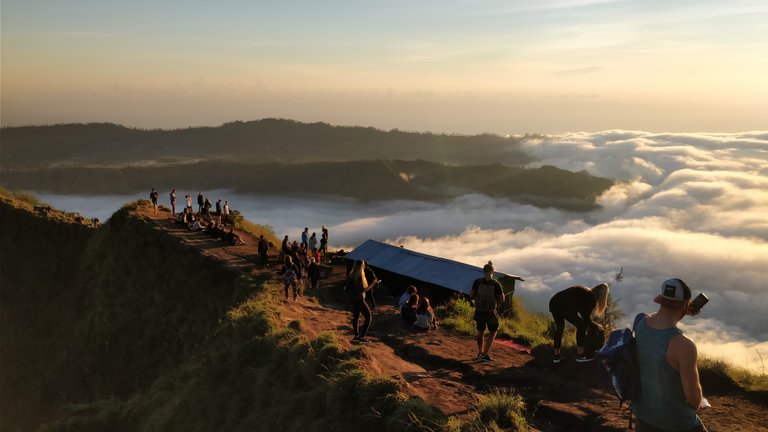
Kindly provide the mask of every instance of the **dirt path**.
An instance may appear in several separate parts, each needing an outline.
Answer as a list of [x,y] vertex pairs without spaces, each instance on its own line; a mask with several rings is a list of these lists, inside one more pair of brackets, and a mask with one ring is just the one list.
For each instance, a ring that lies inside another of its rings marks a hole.
[[[394,377],[409,395],[422,398],[447,415],[462,417],[469,415],[478,394],[498,388],[513,390],[523,396],[532,415],[532,430],[551,431],[625,431],[628,416],[619,410],[617,399],[600,384],[604,381],[596,362],[584,364],[564,362],[557,370],[529,355],[505,346],[494,345],[492,352],[495,362],[483,362],[476,359],[475,339],[443,329],[427,333],[415,333],[403,328],[394,306],[395,299],[381,295],[378,306],[373,312],[373,323],[369,336],[372,342],[364,347],[364,365],[372,373]],[[344,268],[336,267],[330,277],[320,282],[317,292],[308,292],[296,301],[286,301],[280,311],[280,319],[286,325],[292,321],[300,321],[302,331],[311,337],[327,331],[336,332],[345,345],[351,346],[351,315],[340,291],[345,274]],[[243,246],[229,246],[202,233],[195,233],[174,226],[169,212],[154,213],[148,209],[141,209],[140,213],[156,222],[159,227],[204,254],[221,261],[228,266],[255,276],[274,275],[273,271],[258,266],[256,239],[246,233],[238,232],[247,244]],[[705,411],[700,415],[711,431],[768,431],[768,403],[758,404],[741,396],[725,392],[707,395],[714,408]]]

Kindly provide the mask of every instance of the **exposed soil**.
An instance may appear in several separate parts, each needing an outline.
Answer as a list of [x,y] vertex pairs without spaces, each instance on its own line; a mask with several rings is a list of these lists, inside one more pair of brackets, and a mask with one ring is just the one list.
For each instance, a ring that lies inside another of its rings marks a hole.
[[[371,342],[364,347],[364,365],[370,372],[395,378],[409,395],[422,398],[447,415],[462,417],[469,415],[478,395],[496,388],[513,390],[524,397],[528,407],[529,421],[535,431],[625,431],[629,416],[619,408],[618,401],[608,389],[597,362],[578,364],[571,358],[565,360],[557,368],[553,368],[549,359],[538,359],[529,354],[496,344],[491,351],[494,361],[488,362],[476,360],[476,344],[474,338],[445,329],[420,334],[403,328],[394,306],[396,299],[382,293],[377,296],[378,305],[373,312],[373,324],[368,336]],[[321,281],[316,292],[306,292],[296,301],[286,301],[280,311],[280,320],[286,325],[292,321],[300,321],[302,331],[311,337],[326,331],[335,331],[347,346],[351,346],[351,314],[341,290],[346,269],[338,265],[329,277]],[[734,390],[732,386],[725,385],[703,389],[713,408],[702,411],[700,415],[710,431],[768,431],[768,401],[761,397]],[[230,246],[203,233],[196,233],[174,226],[170,212],[161,210],[156,214],[150,209],[143,208],[140,213],[156,222],[157,226],[204,254],[222,262],[226,265],[257,277],[276,276],[273,269],[262,268],[257,257],[256,239],[244,232],[238,232],[247,245]],[[277,268],[275,251],[270,251],[271,259]]]

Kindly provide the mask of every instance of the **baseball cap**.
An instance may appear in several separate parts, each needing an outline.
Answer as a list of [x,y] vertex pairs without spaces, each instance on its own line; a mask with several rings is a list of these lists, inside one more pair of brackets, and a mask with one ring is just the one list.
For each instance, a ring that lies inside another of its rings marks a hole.
[[661,286],[661,294],[654,299],[654,302],[660,304],[665,305],[670,304],[675,305],[691,299],[691,291],[686,282],[678,278],[674,278],[666,281]]

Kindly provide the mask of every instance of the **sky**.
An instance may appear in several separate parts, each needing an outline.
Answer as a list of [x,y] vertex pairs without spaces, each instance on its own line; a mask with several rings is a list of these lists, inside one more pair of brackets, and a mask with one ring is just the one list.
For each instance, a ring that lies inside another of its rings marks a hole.
[[137,1],[126,2],[85,0],[59,1],[3,0],[0,6],[0,123],[4,126],[74,122],[111,122],[142,128],[175,128],[272,117],[337,124],[454,133],[550,133],[620,129],[662,132],[734,132],[766,129],[768,112],[768,2],[752,0],[681,0],[677,1],[563,0],[507,1],[496,0],[350,1]]

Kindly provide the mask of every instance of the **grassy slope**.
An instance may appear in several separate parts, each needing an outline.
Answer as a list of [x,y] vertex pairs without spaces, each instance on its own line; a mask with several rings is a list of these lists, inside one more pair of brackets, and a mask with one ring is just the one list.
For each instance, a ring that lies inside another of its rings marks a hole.
[[[81,237],[79,242],[53,237],[44,242],[16,242],[17,259],[3,254],[3,287],[34,286],[34,295],[9,299],[18,289],[3,291],[3,364],[1,375],[4,390],[0,413],[8,430],[79,431],[156,431],[174,430],[197,431],[281,430],[324,431],[363,429],[374,431],[403,430],[480,430],[495,422],[502,425],[522,424],[522,407],[514,396],[500,395],[479,405],[476,419],[466,423],[444,418],[420,400],[406,398],[392,379],[368,375],[358,367],[360,352],[343,350],[333,334],[325,334],[311,341],[301,334],[300,322],[283,329],[275,325],[278,308],[274,299],[279,288],[264,280],[252,280],[198,255],[133,214],[130,206],[123,208],[98,230],[38,217],[23,209],[5,227],[18,226],[26,218],[41,225],[30,227],[29,233],[75,229]],[[48,268],[59,256],[70,256],[63,273],[34,272],[38,267]],[[31,244],[37,245],[37,260],[30,259]],[[18,209],[5,203],[0,208],[4,213]],[[22,331],[32,321],[40,331]],[[26,310],[25,317],[12,314],[14,310]],[[35,274],[35,280],[23,280],[28,274]]]

